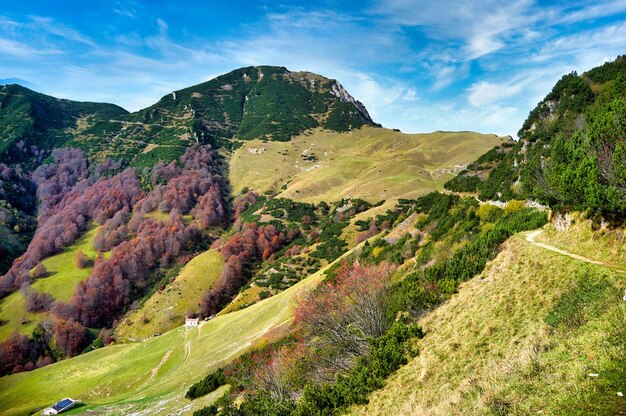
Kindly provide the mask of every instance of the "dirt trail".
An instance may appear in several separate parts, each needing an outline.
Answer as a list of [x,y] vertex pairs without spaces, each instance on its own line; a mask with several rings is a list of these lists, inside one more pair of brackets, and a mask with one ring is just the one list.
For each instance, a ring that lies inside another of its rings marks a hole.
[[173,351],[173,349],[169,349],[163,357],[162,359],[156,367],[151,370],[150,376],[148,380],[144,383],[144,385],[149,383],[153,381],[161,367],[164,365]]
[[605,266],[611,268],[616,271],[622,273],[626,273],[626,271],[617,268],[617,266],[597,260],[589,258],[566,251],[558,248],[551,245],[535,241],[537,236],[542,233],[541,229],[530,232],[526,234],[526,241],[534,245],[569,257],[577,260],[582,261],[593,264]]
[[181,365],[185,363],[189,356],[191,352],[191,345],[192,341],[198,338],[200,333],[200,327],[196,327],[191,329],[186,330],[185,337],[186,340],[188,334],[190,331],[194,331],[196,335],[195,337],[188,341],[186,343],[184,347],[185,351],[185,355]]

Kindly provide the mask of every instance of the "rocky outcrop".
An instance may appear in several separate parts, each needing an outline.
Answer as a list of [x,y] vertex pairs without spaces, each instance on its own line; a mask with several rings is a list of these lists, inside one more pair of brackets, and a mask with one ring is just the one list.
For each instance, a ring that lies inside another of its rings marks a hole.
[[344,103],[350,103],[354,105],[365,122],[375,124],[368,112],[364,105],[349,94],[345,88],[337,81],[333,79],[331,86],[330,92],[337,97]]

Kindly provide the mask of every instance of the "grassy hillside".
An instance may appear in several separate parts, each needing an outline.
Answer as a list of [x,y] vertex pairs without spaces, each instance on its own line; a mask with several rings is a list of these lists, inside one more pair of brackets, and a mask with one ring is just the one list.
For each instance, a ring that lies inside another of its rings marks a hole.
[[199,313],[198,303],[202,294],[215,283],[224,264],[221,255],[215,250],[209,250],[193,258],[183,269],[173,282],[154,294],[139,308],[129,314],[128,318],[123,321],[116,331],[116,335],[120,340],[128,339],[137,340],[146,338],[156,334],[160,334],[182,324],[186,313]]
[[29,414],[63,397],[71,397],[84,401],[88,406],[81,411],[94,409],[99,414],[129,414],[143,409],[146,415],[169,414],[204,407],[207,399],[190,402],[183,398],[189,385],[204,377],[208,371],[233,359],[275,328],[287,324],[291,319],[294,298],[304,289],[319,282],[326,267],[315,274],[277,295],[243,310],[217,317],[188,332],[182,327],[140,343],[113,345],[30,372],[17,374],[0,378],[0,412],[4,415],[20,415]]
[[[480,276],[464,284],[457,295],[421,320],[426,336],[416,344],[421,354],[398,371],[383,389],[373,394],[367,406],[352,409],[351,413],[373,415],[406,414],[434,415],[473,414],[514,415],[531,414],[558,415],[617,414],[626,410],[626,400],[616,394],[626,389],[625,332],[623,324],[626,310],[621,298],[626,287],[624,276],[607,267],[591,265],[532,245],[519,234],[504,245],[504,249]],[[593,253],[605,253],[613,248],[596,240]]]
[[[78,269],[74,262],[77,251],[81,251],[93,260],[95,256],[92,242],[99,228],[92,225],[80,238],[61,252],[42,261],[48,273],[45,278],[37,280],[31,287],[37,291],[48,293],[58,300],[67,301],[72,297],[77,283],[87,278],[91,272],[92,267]],[[0,340],[5,339],[13,332],[17,332],[29,335],[39,322],[50,317],[48,313],[27,313],[24,308],[24,294],[18,290],[0,301]]]
[[[571,213],[566,216],[572,223],[567,227],[556,227],[552,224],[546,227],[543,233],[542,233],[535,239],[539,242],[547,243],[559,248],[579,255],[593,258],[622,268],[626,267],[626,242],[619,232],[595,225],[592,225],[588,219],[581,215],[576,213]],[[597,250],[598,245],[602,246],[603,250]]]
[[235,194],[247,187],[258,192],[275,191],[282,197],[308,202],[324,201],[335,201],[345,198],[361,198],[371,201],[415,197],[437,189],[441,189],[443,184],[470,162],[489,149],[504,142],[506,138],[467,132],[440,132],[410,135],[387,129],[364,127],[354,131],[343,133],[320,130],[294,137],[290,142],[265,142],[257,140],[248,141],[234,152],[231,157],[229,178]]

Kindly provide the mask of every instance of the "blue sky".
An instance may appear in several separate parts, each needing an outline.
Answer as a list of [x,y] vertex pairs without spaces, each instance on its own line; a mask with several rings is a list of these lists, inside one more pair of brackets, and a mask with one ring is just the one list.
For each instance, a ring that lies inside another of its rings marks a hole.
[[563,74],[574,70],[581,72],[626,53],[626,0],[575,2],[494,1],[378,0],[350,1],[87,1],[0,1],[0,81],[20,79],[37,91],[70,99],[113,102],[133,111],[150,105],[169,92],[201,82],[239,67],[260,64],[285,66],[292,70],[307,70],[337,79],[358,99],[363,102],[378,123],[410,133],[438,130],[466,130],[515,135],[528,113]]

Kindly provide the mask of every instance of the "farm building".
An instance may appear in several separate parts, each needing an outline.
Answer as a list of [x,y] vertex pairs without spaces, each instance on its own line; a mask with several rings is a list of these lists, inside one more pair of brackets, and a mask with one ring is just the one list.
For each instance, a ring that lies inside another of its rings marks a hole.
[[187,328],[192,327],[197,327],[199,324],[199,318],[194,318],[186,317],[185,320],[185,325]]
[[50,407],[45,409],[43,412],[44,415],[55,415],[70,409],[76,405],[77,401],[70,398],[65,398]]

